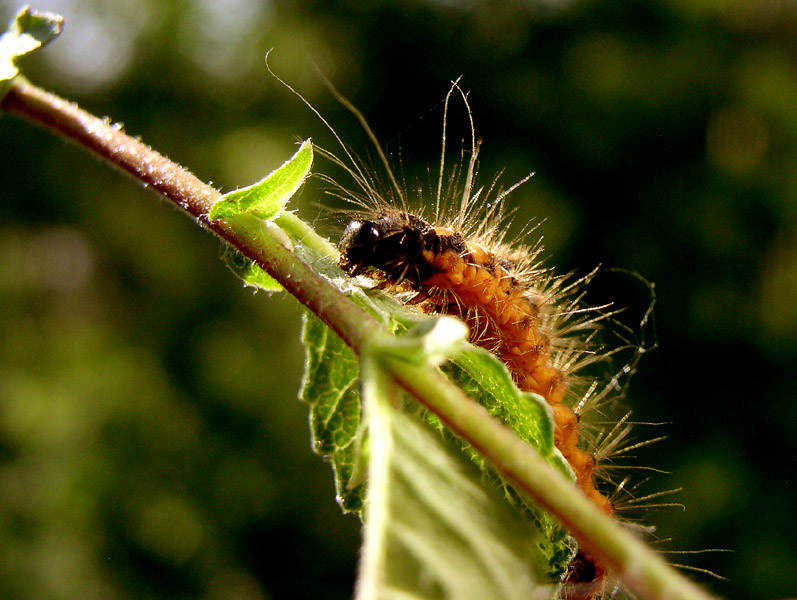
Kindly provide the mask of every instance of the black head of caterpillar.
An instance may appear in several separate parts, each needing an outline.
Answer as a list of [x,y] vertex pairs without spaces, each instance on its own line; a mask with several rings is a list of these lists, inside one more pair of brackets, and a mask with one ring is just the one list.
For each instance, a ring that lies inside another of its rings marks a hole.
[[389,211],[370,219],[355,219],[349,223],[342,234],[339,246],[341,253],[341,267],[352,276],[372,271],[381,272],[386,280],[396,285],[406,283],[413,289],[419,290],[425,281],[439,270],[430,260],[448,250],[461,254],[466,250],[465,242],[461,234],[442,235],[436,228],[417,215],[398,211]]

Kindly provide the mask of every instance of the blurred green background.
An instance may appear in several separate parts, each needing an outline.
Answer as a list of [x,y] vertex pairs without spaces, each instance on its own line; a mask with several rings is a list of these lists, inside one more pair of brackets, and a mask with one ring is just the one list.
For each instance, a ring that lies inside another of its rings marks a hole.
[[[684,488],[674,499],[686,507],[646,515],[673,549],[727,548],[734,552],[671,557],[673,561],[716,571],[729,581],[697,577],[727,598],[776,598],[797,594],[797,401],[797,4],[775,0],[512,0],[316,1],[198,0],[44,0],[34,6],[66,15],[63,37],[22,65],[32,80],[115,122],[226,191],[252,182],[286,160],[302,137],[333,149],[334,142],[319,120],[266,72],[262,55],[272,47],[271,66],[315,105],[354,148],[367,155],[368,145],[353,119],[331,98],[312,65],[317,65],[366,115],[380,139],[401,158],[407,178],[427,179],[426,166],[438,164],[443,99],[452,79],[462,75],[483,145],[483,180],[502,168],[506,185],[536,171],[509,201],[518,209],[515,225],[546,219],[538,229],[558,270],[586,272],[598,264],[631,270],[655,282],[657,350],[643,358],[627,399],[636,420],[670,424],[640,431],[641,439],[666,433],[669,439],[639,451],[639,462],[667,471],[645,489]],[[0,597],[20,600],[350,598],[359,544],[359,521],[339,513],[328,466],[311,453],[306,408],[296,399],[302,368],[298,304],[286,295],[251,294],[219,261],[219,243],[152,193],[49,134],[4,114],[0,120],[2,194],[0,228]],[[648,290],[631,276],[598,278],[587,299],[630,307],[621,319],[635,329],[648,305]],[[318,206],[333,204],[313,180],[295,205],[333,238],[341,224]],[[449,117],[453,152],[465,131],[465,114],[456,102]],[[20,6],[1,0],[0,17],[6,23]]]

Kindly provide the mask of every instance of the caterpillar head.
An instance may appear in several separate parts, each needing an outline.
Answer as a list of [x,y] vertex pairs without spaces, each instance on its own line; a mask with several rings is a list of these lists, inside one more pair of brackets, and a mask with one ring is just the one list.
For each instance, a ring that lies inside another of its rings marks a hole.
[[436,272],[430,261],[441,251],[443,239],[435,228],[418,216],[398,211],[376,215],[374,219],[355,219],[350,222],[343,232],[339,246],[342,255],[340,263],[342,268],[352,276],[368,272],[376,272],[387,281],[395,285],[405,283],[414,289],[420,289],[424,281]]

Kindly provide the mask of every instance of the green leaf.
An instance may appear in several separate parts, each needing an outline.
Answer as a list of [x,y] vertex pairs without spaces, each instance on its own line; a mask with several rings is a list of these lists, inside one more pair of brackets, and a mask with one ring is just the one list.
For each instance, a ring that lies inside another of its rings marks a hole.
[[309,174],[313,158],[312,142],[306,139],[292,158],[262,180],[250,186],[233,191],[224,195],[210,208],[209,220],[228,219],[244,214],[251,215],[263,220],[271,220],[279,216],[284,209],[288,201],[301,186]]
[[[257,228],[265,225],[281,216],[287,203],[307,178],[312,164],[313,154],[311,141],[306,139],[292,158],[262,180],[250,186],[226,194],[213,204],[209,212],[209,220],[224,219],[244,230],[250,235],[256,235]],[[222,256],[229,268],[248,285],[268,291],[280,291],[283,287],[262,269],[235,249],[228,248]],[[296,220],[288,220],[289,224]]]
[[377,367],[371,369],[363,362],[363,391],[368,412],[370,443],[369,483],[365,538],[358,585],[358,599],[407,598],[477,600],[488,598],[495,600],[555,596],[556,589],[539,566],[537,549],[542,536],[535,523],[506,503],[495,487],[488,484],[474,464],[464,460],[453,445],[416,416],[395,409],[391,394],[397,393]]
[[363,508],[365,489],[362,466],[364,441],[361,428],[361,405],[358,380],[359,372],[358,360],[351,349],[333,332],[311,313],[305,312],[302,337],[306,351],[305,370],[300,397],[310,405],[310,421],[313,449],[332,463],[335,475],[337,498],[342,508],[348,512],[360,512]]
[[249,259],[236,249],[230,246],[225,249],[222,255],[222,259],[231,271],[246,283],[246,285],[270,292],[282,291],[283,289],[279,283],[265,271]]
[[542,396],[527,392],[522,392],[516,387],[506,366],[491,353],[481,348],[470,346],[467,350],[455,357],[447,370],[454,381],[469,395],[481,403],[493,415],[505,422],[520,438],[533,447],[554,466],[569,477],[575,479],[568,463],[554,446],[554,424],[551,408]]
[[63,24],[63,18],[59,15],[46,12],[37,12],[25,6],[11,21],[7,32],[0,36],[0,97],[6,92],[12,80],[19,72],[15,62],[17,58],[40,48],[48,43],[60,34]]
[[[571,479],[575,479],[573,472],[566,460],[554,445],[554,424],[550,405],[539,395],[520,391],[514,383],[506,366],[490,353],[482,348],[472,347],[455,357],[445,370],[461,389],[481,404],[493,415],[509,426],[518,436],[535,449],[555,468]],[[519,509],[527,512],[544,533],[537,548],[547,566],[547,575],[552,580],[558,579],[565,571],[573,555],[573,547],[566,529],[555,519],[522,496],[514,492],[511,487],[505,487],[507,499]],[[500,477],[478,452],[468,446],[464,451],[486,476],[500,483]]]
[[[573,478],[571,469],[554,445],[551,409],[540,396],[518,391],[505,365],[489,352],[466,344],[464,352],[449,328],[432,325],[440,320],[412,311],[386,295],[348,288],[353,300],[395,331],[407,331],[378,350],[417,363],[424,350],[457,355],[444,369],[451,378],[491,413],[506,423],[555,467]],[[306,317],[303,339],[307,353],[307,364],[301,397],[311,405],[311,425],[315,450],[331,460],[335,470],[338,499],[345,510],[361,511],[366,490],[363,479],[366,459],[373,459],[376,441],[373,431],[366,431],[362,421],[358,381],[359,364],[356,356],[339,338],[314,317]],[[476,451],[451,434],[434,415],[422,410],[414,400],[400,395],[396,404],[426,423],[429,432],[447,444],[461,450],[458,459],[467,468],[476,468],[489,494],[498,504],[489,510],[508,510],[541,532],[529,564],[536,560],[545,565],[545,581],[557,581],[573,554],[573,545],[564,529],[554,519],[514,492]],[[422,337],[423,329],[431,333],[431,341]],[[350,285],[350,280],[340,280],[341,285]],[[418,467],[418,477],[427,475]],[[431,357],[439,361],[441,354]]]

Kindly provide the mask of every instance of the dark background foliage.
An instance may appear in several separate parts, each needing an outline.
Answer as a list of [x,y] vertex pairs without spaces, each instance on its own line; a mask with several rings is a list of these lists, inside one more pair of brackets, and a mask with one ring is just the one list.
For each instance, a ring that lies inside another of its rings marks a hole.
[[[639,428],[642,439],[666,433],[667,440],[638,452],[640,462],[672,473],[655,476],[645,489],[684,488],[673,500],[686,506],[645,516],[674,549],[727,548],[734,552],[672,557],[673,561],[708,568],[729,578],[706,583],[728,598],[774,598],[796,594],[795,465],[797,430],[794,367],[797,354],[797,10],[792,2],[772,0],[580,0],[272,1],[43,0],[36,8],[62,12],[68,21],[62,38],[23,66],[32,80],[115,122],[226,191],[253,182],[288,158],[300,137],[331,147],[335,144],[318,119],[266,72],[262,57],[270,47],[272,68],[304,94],[364,157],[370,151],[362,133],[321,82],[314,64],[360,108],[389,149],[400,155],[407,178],[425,180],[438,161],[443,99],[452,79],[462,75],[483,147],[484,180],[502,168],[505,184],[538,173],[511,197],[516,225],[537,221],[556,268],[584,273],[599,264],[635,271],[655,283],[658,350],[643,358],[627,399],[637,421],[670,423],[666,427]],[[358,521],[339,514],[328,467],[310,452],[306,408],[296,398],[302,367],[298,306],[291,297],[246,291],[218,259],[218,243],[156,197],[80,151],[24,122],[1,116],[2,193],[0,223],[0,597],[39,600],[85,598],[343,598],[351,596],[359,537]],[[648,305],[648,290],[631,276],[602,276],[588,298],[629,307],[622,319],[635,329]],[[334,238],[341,225],[317,206],[333,204],[313,181],[296,202],[302,214]],[[454,152],[466,129],[461,104],[449,115]],[[18,10],[16,2],[1,1],[0,18],[7,20]]]

